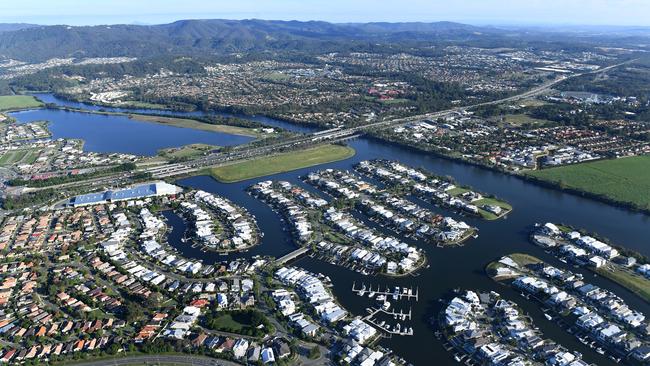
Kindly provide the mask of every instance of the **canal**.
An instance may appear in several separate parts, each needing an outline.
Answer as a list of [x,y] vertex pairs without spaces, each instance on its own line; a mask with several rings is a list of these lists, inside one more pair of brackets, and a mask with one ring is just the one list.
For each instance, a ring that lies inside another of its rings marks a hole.
[[[594,201],[531,184],[517,178],[474,166],[448,160],[370,139],[360,138],[349,143],[358,152],[355,156],[346,160],[267,177],[263,179],[284,180],[306,187],[297,177],[316,169],[331,168],[349,170],[358,161],[377,158],[398,160],[408,165],[424,168],[437,174],[453,176],[459,183],[470,185],[481,191],[494,194],[512,204],[515,210],[505,219],[490,222],[468,218],[463,219],[480,230],[479,237],[468,241],[465,246],[456,248],[440,248],[422,243],[415,243],[426,251],[429,266],[414,277],[391,279],[383,277],[369,277],[307,257],[292,263],[311,271],[322,273],[330,277],[335,285],[333,290],[342,305],[356,315],[366,315],[365,308],[372,304],[372,300],[352,294],[351,287],[353,282],[393,287],[398,286],[415,287],[419,288],[419,302],[398,302],[396,306],[413,312],[413,320],[407,325],[413,327],[415,335],[410,337],[394,337],[380,342],[415,365],[453,365],[457,364],[436,338],[429,319],[440,311],[442,306],[440,299],[447,298],[455,288],[483,291],[497,291],[507,298],[513,300],[532,316],[546,337],[583,354],[586,361],[606,365],[612,362],[583,345],[553,322],[546,319],[537,304],[523,298],[516,292],[494,282],[485,275],[484,268],[491,261],[509,253],[524,252],[538,257],[560,268],[567,269],[567,265],[561,263],[528,241],[528,235],[534,223],[548,221],[567,224],[601,234],[615,243],[649,256],[650,216],[631,212]],[[179,180],[179,184],[219,194],[246,208],[255,216],[264,235],[261,244],[242,255],[249,256],[260,254],[280,257],[295,248],[279,216],[264,204],[252,198],[245,192],[245,188],[261,179],[229,184],[220,183],[205,175]],[[635,295],[610,281],[578,269],[569,268],[586,276],[584,280],[609,289],[619,295],[633,308],[650,316],[650,306]],[[216,253],[193,252],[176,243],[184,255],[202,258],[206,264],[226,259]],[[106,141],[106,149],[116,152],[124,152],[119,142]],[[285,122],[267,119],[267,124],[287,128],[293,128]],[[181,231],[183,223],[178,218],[168,217],[171,224]],[[139,144],[150,145],[149,139],[141,139]],[[107,117],[105,124],[112,127],[111,117]],[[84,119],[77,119],[73,124],[82,125]],[[41,119],[49,119],[47,109]],[[449,216],[457,217],[453,212],[443,212]],[[306,132],[301,125],[299,132]]]

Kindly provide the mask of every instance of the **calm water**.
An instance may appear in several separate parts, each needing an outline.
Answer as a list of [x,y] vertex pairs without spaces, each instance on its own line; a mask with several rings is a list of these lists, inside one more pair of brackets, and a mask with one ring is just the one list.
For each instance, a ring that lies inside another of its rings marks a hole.
[[117,152],[148,156],[153,156],[161,149],[181,146],[193,143],[201,143],[222,146],[238,145],[251,141],[251,137],[164,125],[155,123],[134,120],[124,116],[115,116],[89,113],[73,112],[55,109],[39,109],[12,113],[11,116],[24,123],[42,120],[46,120],[50,122],[48,126],[54,138],[73,138],[85,140],[84,150],[105,153]]
[[[434,337],[429,319],[440,311],[442,304],[438,299],[447,297],[454,288],[475,289],[482,291],[494,290],[515,301],[530,314],[547,337],[583,354],[586,361],[606,365],[612,362],[580,344],[577,340],[543,317],[538,305],[523,298],[506,287],[495,283],[484,274],[484,267],[491,261],[509,253],[524,252],[537,256],[561,268],[567,267],[528,242],[529,230],[534,223],[550,221],[568,224],[601,234],[617,244],[631,248],[649,256],[650,216],[633,213],[604,204],[533,185],[518,179],[469,165],[458,163],[367,139],[359,139],[350,143],[357,151],[355,157],[342,161],[323,165],[318,168],[351,169],[357,161],[376,158],[393,159],[443,175],[452,175],[459,182],[496,195],[512,203],[515,209],[506,220],[488,222],[467,218],[463,219],[480,230],[479,238],[468,241],[464,247],[443,249],[420,243],[414,243],[426,250],[430,266],[415,277],[396,279],[362,276],[354,272],[309,258],[300,259],[293,264],[330,276],[335,284],[334,292],[342,304],[355,315],[365,315],[365,308],[372,304],[369,299],[356,296],[350,290],[353,281],[393,286],[418,286],[420,293],[420,301],[410,303],[414,320],[408,325],[414,328],[415,336],[386,339],[381,342],[415,365],[458,365]],[[257,218],[260,228],[265,234],[260,245],[239,256],[266,255],[281,256],[295,248],[288,232],[284,231],[280,217],[264,204],[246,194],[244,189],[260,179],[231,184],[223,184],[204,176],[183,179],[177,183],[222,195],[245,207]],[[111,134],[97,134],[98,143],[111,151],[117,151],[129,143],[104,137],[125,134],[135,139],[142,149],[153,151],[156,143],[149,139],[141,139],[141,132],[111,121],[120,117],[104,117],[103,123]],[[585,274],[585,280],[612,290],[622,297],[633,307],[650,316],[650,305],[614,283],[577,269],[571,269]],[[169,239],[185,256],[202,258],[207,264],[229,258],[213,253],[203,253],[180,242],[180,237]],[[287,181],[306,187],[297,177],[316,168],[309,168],[264,178]],[[184,228],[183,221],[171,213],[165,213],[174,230],[171,234],[182,235]],[[85,118],[72,118],[68,129],[84,128]],[[187,143],[174,134],[164,137],[176,146]],[[400,302],[395,306],[408,310],[408,302]],[[278,126],[284,122],[271,120],[270,125]]]
[[[34,96],[45,103],[53,103],[61,106],[98,111],[100,110],[113,112],[155,114],[162,114],[195,117],[204,115],[204,113],[196,111],[194,112],[179,112],[167,110],[139,109],[133,109],[99,106],[91,104],[76,102],[63,99],[48,93],[35,93]],[[262,116],[249,116],[238,114],[215,112],[211,114],[226,117],[243,118],[267,125],[286,129],[291,131],[307,133],[317,131],[319,127],[300,125]]]

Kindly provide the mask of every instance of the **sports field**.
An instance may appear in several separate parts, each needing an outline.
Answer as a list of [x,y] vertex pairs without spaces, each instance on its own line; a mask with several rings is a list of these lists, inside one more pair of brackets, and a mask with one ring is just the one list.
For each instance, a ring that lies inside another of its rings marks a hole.
[[643,209],[650,209],[650,156],[639,156],[608,160],[604,160],[593,162],[540,170],[527,173],[531,176],[559,185],[559,186],[602,196],[615,201],[627,203]]
[[25,149],[21,150],[17,150],[11,151],[6,152],[0,156],[0,166],[7,166],[21,164],[33,164],[39,156],[39,153],[37,149]]

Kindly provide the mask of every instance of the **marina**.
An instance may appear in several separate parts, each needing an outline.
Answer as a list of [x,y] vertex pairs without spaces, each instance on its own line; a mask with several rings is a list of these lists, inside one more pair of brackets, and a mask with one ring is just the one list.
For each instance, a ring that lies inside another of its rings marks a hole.
[[401,288],[397,286],[391,291],[387,285],[385,290],[381,290],[381,286],[378,284],[376,290],[373,289],[373,285],[366,286],[366,285],[362,283],[360,288],[356,288],[356,282],[353,282],[352,287],[352,292],[353,292],[360,296],[364,296],[367,292],[369,298],[376,296],[374,295],[383,296],[386,298],[391,298],[394,300],[400,300],[404,299],[408,300],[415,299],[417,302],[419,298],[419,290],[417,287],[414,291],[412,288]]

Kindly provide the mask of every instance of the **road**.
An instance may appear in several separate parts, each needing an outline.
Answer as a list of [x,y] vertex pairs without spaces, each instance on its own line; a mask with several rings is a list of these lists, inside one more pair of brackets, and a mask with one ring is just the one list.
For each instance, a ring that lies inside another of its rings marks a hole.
[[[435,119],[452,113],[456,113],[482,106],[513,102],[530,98],[545,93],[556,85],[566,80],[592,74],[604,73],[612,69],[636,60],[631,60],[588,72],[574,74],[570,76],[562,76],[519,94],[497,100],[470,105],[419,115],[376,122],[360,126],[324,131],[306,135],[302,135],[264,146],[258,146],[242,145],[233,147],[229,152],[215,152],[184,163],[171,164],[143,168],[131,173],[124,173],[47,187],[58,189],[83,186],[88,190],[98,187],[117,185],[130,182],[132,177],[142,173],[150,173],[155,179],[184,175],[199,171],[204,168],[275,154],[279,152],[326,142],[334,142],[370,130],[400,125],[424,119]],[[46,188],[30,188],[30,192]]]
[[73,364],[76,366],[89,366],[134,365],[160,365],[158,364],[168,365],[172,364],[177,365],[216,366],[242,366],[239,364],[234,362],[202,356],[194,355],[143,355],[141,356],[134,356],[120,357],[112,359],[108,359],[78,363]]

